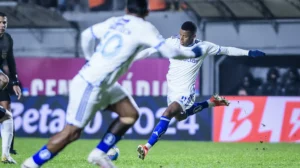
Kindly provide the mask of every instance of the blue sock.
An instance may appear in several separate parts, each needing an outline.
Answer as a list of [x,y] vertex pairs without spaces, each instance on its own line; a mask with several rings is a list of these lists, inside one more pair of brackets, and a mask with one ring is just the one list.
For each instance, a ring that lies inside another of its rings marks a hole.
[[164,116],[163,115],[160,119],[159,123],[158,123],[154,129],[154,130],[151,136],[148,141],[148,143],[152,146],[156,143],[161,136],[161,135],[165,133],[168,127],[170,120],[170,119]]
[[204,109],[209,107],[209,105],[207,101],[203,101],[205,102],[195,103],[193,104],[192,107],[186,110],[187,116],[189,116],[199,112],[203,110]]
[[58,154],[56,153],[52,153],[47,149],[47,145],[46,145],[42,147],[37,153],[32,156],[32,157],[34,161],[37,165],[41,166],[47,162],[48,161],[55,157]]
[[122,137],[109,132],[107,132],[104,137],[101,141],[97,146],[97,148],[106,153],[110,150],[109,149],[116,145],[116,144],[121,138]]

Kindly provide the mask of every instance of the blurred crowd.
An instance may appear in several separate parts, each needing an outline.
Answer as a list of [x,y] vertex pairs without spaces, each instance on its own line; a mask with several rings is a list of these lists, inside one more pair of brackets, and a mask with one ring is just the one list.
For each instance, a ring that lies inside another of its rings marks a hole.
[[249,72],[242,80],[239,87],[238,86],[237,95],[260,95],[281,96],[299,96],[300,94],[300,77],[299,72],[297,68],[289,68],[285,73],[281,74],[280,74],[278,69],[276,68],[270,68],[267,73],[265,79],[255,78],[252,73]]
[[[19,3],[27,3],[36,4],[42,6],[46,8],[50,8],[55,9],[61,12],[70,11],[80,12],[95,11],[103,11],[120,10],[124,10],[125,8],[125,0],[13,0],[11,1],[16,1]],[[178,10],[180,10],[180,1],[182,0],[149,0],[149,9],[152,11]]]

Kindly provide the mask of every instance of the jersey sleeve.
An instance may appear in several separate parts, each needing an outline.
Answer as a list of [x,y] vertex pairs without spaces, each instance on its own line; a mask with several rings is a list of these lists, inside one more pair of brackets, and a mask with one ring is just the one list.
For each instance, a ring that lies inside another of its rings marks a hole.
[[203,42],[199,44],[202,46],[203,50],[206,55],[219,55],[221,52],[221,46],[215,44],[210,42],[204,41]]
[[143,59],[149,57],[155,53],[156,53],[159,51],[154,48],[148,48],[146,49],[145,49],[139,52],[136,56],[134,60],[138,60]]
[[205,41],[204,40],[201,45],[204,51],[207,55],[220,55],[237,56],[248,56],[249,51],[247,50],[242,49],[233,47],[228,47],[217,45],[213,43]]
[[142,43],[155,49],[164,57],[169,58],[179,59],[194,58],[197,56],[200,56],[202,52],[201,48],[198,46],[191,50],[180,50],[174,47],[168,43],[166,41],[159,32],[154,26],[150,24],[150,25],[143,30],[143,35],[141,41]]

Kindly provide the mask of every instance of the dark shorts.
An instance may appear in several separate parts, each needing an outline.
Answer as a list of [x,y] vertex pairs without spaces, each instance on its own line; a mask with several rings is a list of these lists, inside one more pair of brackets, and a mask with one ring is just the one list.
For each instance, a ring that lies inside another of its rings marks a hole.
[[9,93],[7,89],[3,89],[5,90],[1,90],[0,93],[0,101],[11,101]]

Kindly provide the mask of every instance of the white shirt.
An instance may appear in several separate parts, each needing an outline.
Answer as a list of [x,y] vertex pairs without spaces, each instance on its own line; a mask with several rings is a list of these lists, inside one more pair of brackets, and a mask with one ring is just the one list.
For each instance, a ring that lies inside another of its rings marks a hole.
[[[192,58],[179,60],[173,59],[169,59],[170,63],[169,68],[167,75],[168,89],[168,94],[172,93],[176,93],[187,92],[194,93],[196,79],[200,68],[204,60],[207,56],[218,55],[241,56],[247,56],[249,51],[232,47],[226,47],[220,46],[210,42],[205,41],[195,40],[191,45],[186,47],[181,45],[179,37],[174,36],[167,39],[166,42],[168,44],[183,51],[191,50],[196,46],[200,46],[202,49],[202,54],[196,58]],[[147,57],[158,51],[152,48],[150,48],[140,52],[137,57],[137,59]]]
[[[191,51],[181,51],[165,43],[165,39],[161,36],[157,29],[150,23],[141,18],[130,15],[125,15],[120,17],[113,17],[101,23],[94,25],[82,32],[81,37],[81,44],[84,55],[90,61],[79,71],[79,75],[88,82],[94,86],[108,87],[118,80],[118,78],[126,72],[134,60],[134,58],[144,45],[145,46],[152,47],[159,51],[164,57],[181,59],[186,58],[195,57],[195,53]],[[94,51],[95,43],[95,39],[101,40]],[[144,70],[148,69],[146,66]]]

